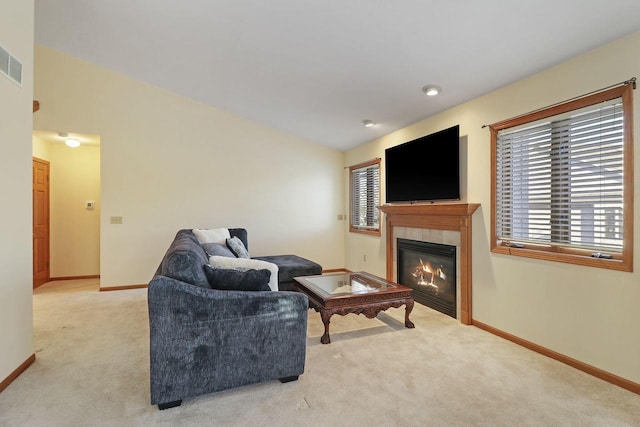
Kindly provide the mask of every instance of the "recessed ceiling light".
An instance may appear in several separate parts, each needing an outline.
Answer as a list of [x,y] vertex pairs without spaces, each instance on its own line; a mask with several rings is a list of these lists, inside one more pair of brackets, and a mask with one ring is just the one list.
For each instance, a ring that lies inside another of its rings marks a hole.
[[439,86],[435,85],[427,85],[422,88],[423,93],[428,96],[435,96],[439,94],[442,90]]
[[376,124],[372,121],[367,119],[365,120],[362,121],[362,122],[365,127],[372,127]]

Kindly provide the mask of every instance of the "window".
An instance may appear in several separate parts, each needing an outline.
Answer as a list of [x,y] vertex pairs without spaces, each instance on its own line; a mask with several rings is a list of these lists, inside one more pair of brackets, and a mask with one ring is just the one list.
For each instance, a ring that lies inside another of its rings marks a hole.
[[491,125],[492,161],[492,252],[628,271],[632,271],[633,196],[632,85],[627,84],[499,123]]
[[379,211],[378,209],[380,197],[380,159],[375,159],[371,161],[356,165],[350,167],[350,231],[360,233],[376,235],[380,236]]

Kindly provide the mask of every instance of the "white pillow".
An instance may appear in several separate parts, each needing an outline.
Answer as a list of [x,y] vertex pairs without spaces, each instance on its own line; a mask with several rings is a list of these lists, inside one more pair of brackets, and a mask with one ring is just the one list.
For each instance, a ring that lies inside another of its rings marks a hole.
[[230,238],[230,234],[228,228],[220,228],[218,229],[193,229],[192,231],[200,244],[209,243],[216,243],[226,245],[226,239]]
[[276,264],[261,260],[242,258],[233,258],[221,256],[211,256],[209,259],[209,265],[215,268],[225,268],[238,270],[259,269],[267,269],[271,273],[269,285],[272,291],[278,291],[278,267]]

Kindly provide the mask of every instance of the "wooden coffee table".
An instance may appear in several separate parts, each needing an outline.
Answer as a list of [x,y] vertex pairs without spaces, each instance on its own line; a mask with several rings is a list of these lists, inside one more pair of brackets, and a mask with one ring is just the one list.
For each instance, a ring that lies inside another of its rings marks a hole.
[[414,324],[408,319],[415,302],[411,296],[411,288],[394,283],[365,272],[352,272],[310,276],[295,277],[294,289],[308,295],[310,307],[320,312],[325,329],[321,342],[325,344],[330,344],[329,326],[331,316],[335,314],[344,315],[351,313],[358,314],[363,314],[368,318],[374,318],[378,313],[391,307],[398,308],[405,304],[405,327],[414,328]]

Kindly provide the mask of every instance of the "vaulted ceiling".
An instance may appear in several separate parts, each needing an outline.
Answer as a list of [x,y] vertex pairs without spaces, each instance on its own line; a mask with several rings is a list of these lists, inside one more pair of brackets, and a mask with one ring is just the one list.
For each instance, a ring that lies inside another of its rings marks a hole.
[[[627,34],[640,30],[636,0],[541,0],[524,2],[509,0],[403,0],[399,1],[361,0],[328,0],[311,2],[302,0],[36,0],[35,42],[272,127],[333,148],[347,150],[554,65]],[[438,97],[425,97],[421,89],[429,83],[443,87]],[[370,119],[377,125],[366,129],[361,121]]]

